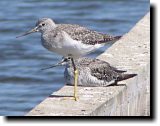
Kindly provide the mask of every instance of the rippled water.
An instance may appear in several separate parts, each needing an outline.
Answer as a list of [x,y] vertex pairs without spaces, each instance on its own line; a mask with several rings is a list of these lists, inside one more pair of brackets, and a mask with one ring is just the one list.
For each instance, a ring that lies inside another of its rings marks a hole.
[[[36,33],[22,38],[17,39],[14,37],[21,33],[28,30],[34,26],[37,19],[44,17],[49,17],[54,19],[58,23],[70,23],[79,24],[101,32],[104,32],[115,35],[119,35],[123,34],[127,32],[134,26],[136,22],[144,16],[149,10],[149,1],[145,0],[121,0],[91,1],[76,1],[68,0],[64,1],[48,0],[45,1],[41,0],[1,0],[0,3],[1,7],[0,8],[0,115],[24,115],[36,105],[39,103],[54,91],[58,90],[60,88],[64,85],[63,78],[63,68],[56,68],[51,70],[41,71],[40,69],[44,67],[57,62],[62,57],[50,52],[42,47],[40,43],[40,34]],[[96,52],[91,54],[92,58],[96,56],[103,52],[107,47],[97,50]]]

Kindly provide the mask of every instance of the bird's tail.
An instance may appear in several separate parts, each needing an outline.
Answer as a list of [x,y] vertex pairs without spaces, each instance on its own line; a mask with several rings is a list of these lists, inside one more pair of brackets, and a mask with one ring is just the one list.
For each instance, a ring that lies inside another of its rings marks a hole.
[[122,74],[118,77],[117,81],[120,81],[125,80],[131,78],[135,76],[137,76],[137,74]]
[[119,40],[119,38],[120,40],[122,36],[116,36],[112,37],[110,41],[113,43]]
[[109,36],[105,37],[103,41],[99,41],[98,43],[101,44],[105,43],[103,44],[113,43],[120,39],[122,36],[117,36],[111,37],[113,36],[107,37]]
[[113,38],[113,42],[115,40],[119,40],[122,36],[116,36],[114,37]]

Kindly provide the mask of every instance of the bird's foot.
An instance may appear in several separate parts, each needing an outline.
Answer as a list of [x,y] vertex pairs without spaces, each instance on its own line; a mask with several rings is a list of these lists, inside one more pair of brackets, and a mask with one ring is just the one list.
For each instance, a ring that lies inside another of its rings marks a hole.
[[64,100],[72,100],[76,101],[80,98],[76,96],[77,97],[73,96],[67,96],[62,99]]
[[78,96],[75,96],[73,97],[75,101],[78,101],[79,97],[78,99]]

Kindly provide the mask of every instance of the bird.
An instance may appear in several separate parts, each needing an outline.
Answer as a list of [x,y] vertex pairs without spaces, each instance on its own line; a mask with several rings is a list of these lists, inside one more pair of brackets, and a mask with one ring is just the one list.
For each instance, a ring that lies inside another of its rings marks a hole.
[[[99,59],[94,59],[86,57],[83,57],[75,60],[75,64],[78,70],[79,70],[78,85],[78,86],[93,87],[98,87],[115,86],[113,85],[118,86],[118,82],[121,81],[137,76],[137,74],[128,74],[126,70],[121,70],[116,68],[112,66],[107,62]],[[74,70],[71,62],[71,58],[69,57],[64,57],[61,62],[58,63],[45,68],[43,68],[43,70],[58,66],[65,66],[64,76],[65,82],[68,85],[73,85],[74,83]]]
[[123,36],[114,36],[98,32],[76,24],[57,24],[50,18],[41,18],[36,22],[36,26],[32,29],[18,36],[17,37],[17,38],[36,32],[40,32],[41,34],[41,41],[43,46],[47,49],[52,52],[54,52],[65,57],[71,57],[71,61],[74,69],[74,96],[76,102],[77,100],[77,86],[78,74],[78,70],[75,66],[74,60],[86,55],[105,45],[106,44],[112,43],[120,39]]

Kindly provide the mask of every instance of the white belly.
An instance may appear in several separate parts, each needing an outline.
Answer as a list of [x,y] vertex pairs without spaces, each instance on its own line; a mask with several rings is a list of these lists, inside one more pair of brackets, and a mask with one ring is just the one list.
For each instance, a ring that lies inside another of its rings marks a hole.
[[75,41],[75,42],[71,44],[72,43],[67,43],[60,46],[61,47],[57,46],[53,48],[52,47],[52,51],[53,51],[61,55],[66,56],[71,55],[76,58],[77,56],[77,58],[85,55],[88,54],[96,49],[98,49],[96,48],[101,46],[99,45],[86,45],[80,42]]
[[67,33],[63,32],[63,39],[54,39],[54,41],[48,46],[45,46],[45,42],[43,45],[46,47],[44,48],[46,48],[51,51],[59,54],[63,56],[65,56],[72,55],[74,59],[75,58],[78,58],[87,54],[88,54],[93,51],[103,46],[103,44],[99,44],[93,45],[83,44],[81,41],[73,40]]

